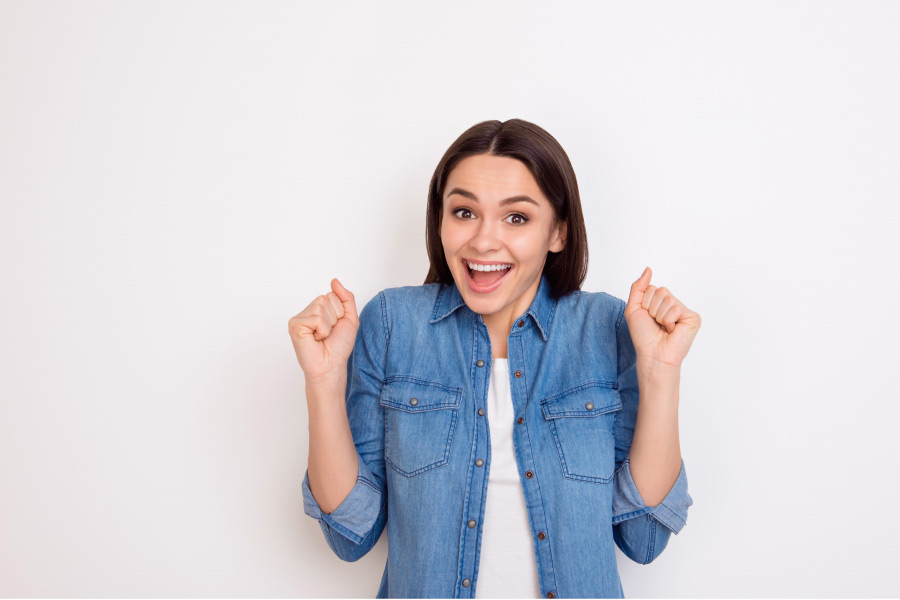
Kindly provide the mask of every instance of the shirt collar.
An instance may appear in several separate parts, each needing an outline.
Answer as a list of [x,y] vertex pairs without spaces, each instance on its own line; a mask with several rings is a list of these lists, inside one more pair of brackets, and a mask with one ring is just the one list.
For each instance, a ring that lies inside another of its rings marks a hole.
[[[550,283],[542,272],[540,283],[534,298],[526,313],[531,316],[538,328],[544,341],[548,340],[548,333],[557,301],[550,296]],[[456,286],[452,283],[442,285],[435,302],[432,318],[429,322],[433,324],[445,318],[462,306],[469,314],[476,314],[469,309]]]

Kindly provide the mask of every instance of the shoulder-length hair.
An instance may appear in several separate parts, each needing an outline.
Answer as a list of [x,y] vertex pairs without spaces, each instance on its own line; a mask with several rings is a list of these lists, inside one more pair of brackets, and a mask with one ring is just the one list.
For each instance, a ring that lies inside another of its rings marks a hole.
[[437,166],[430,183],[426,219],[426,243],[430,267],[424,283],[454,283],[443,249],[440,233],[444,189],[449,174],[461,160],[469,156],[485,154],[514,158],[524,163],[553,207],[555,219],[554,226],[563,221],[567,222],[566,242],[562,252],[549,252],[542,273],[549,281],[551,297],[558,298],[579,289],[587,274],[588,258],[588,243],[575,173],[567,155],[555,138],[539,126],[520,119],[511,119],[504,122],[494,120],[478,123],[461,134],[448,149]]

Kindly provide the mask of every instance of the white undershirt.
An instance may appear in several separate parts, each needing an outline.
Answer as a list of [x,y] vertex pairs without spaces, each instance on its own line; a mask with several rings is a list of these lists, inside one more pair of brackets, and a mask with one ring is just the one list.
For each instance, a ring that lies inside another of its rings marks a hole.
[[513,436],[515,414],[511,397],[508,358],[493,358],[487,402],[487,413],[490,435],[491,455],[478,575],[475,598],[541,598],[534,549],[521,482],[514,453]]

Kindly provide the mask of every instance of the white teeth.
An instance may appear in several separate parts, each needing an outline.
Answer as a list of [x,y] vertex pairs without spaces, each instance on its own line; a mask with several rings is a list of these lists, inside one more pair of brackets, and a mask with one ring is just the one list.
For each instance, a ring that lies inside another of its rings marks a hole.
[[468,265],[472,270],[485,271],[495,271],[507,269],[511,267],[511,264],[489,265],[482,265],[466,261]]

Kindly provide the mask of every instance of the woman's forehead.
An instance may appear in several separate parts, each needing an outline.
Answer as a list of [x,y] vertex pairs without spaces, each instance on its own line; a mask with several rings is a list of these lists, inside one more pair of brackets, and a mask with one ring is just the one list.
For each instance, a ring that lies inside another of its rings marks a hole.
[[541,200],[547,201],[535,179],[525,164],[514,158],[483,155],[464,158],[453,170],[448,177],[444,194],[445,198],[455,197],[466,198],[480,202],[498,203],[511,197],[520,196],[529,197],[540,203]]

